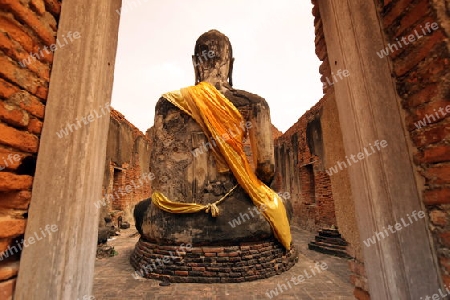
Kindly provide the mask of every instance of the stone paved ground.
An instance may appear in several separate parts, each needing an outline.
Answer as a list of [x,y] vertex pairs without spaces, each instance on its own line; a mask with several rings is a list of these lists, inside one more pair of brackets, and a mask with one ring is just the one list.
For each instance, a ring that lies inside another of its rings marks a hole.
[[[283,288],[282,292],[278,289],[278,296],[272,295],[273,299],[300,299],[304,300],[319,299],[354,299],[352,293],[353,289],[348,280],[349,274],[347,260],[318,253],[307,249],[307,244],[313,237],[310,233],[296,228],[292,228],[294,242],[299,252],[299,262],[287,272],[267,279],[243,283],[214,284],[174,283],[167,287],[159,286],[160,281],[140,278],[136,279],[131,275],[135,272],[129,263],[129,257],[138,239],[133,225],[130,229],[122,230],[121,236],[109,242],[119,254],[111,258],[97,259],[95,266],[94,295],[97,300],[106,300],[121,299],[128,300],[155,299],[159,300],[168,299],[173,300],[198,299],[202,300],[243,299],[271,299],[265,293],[272,289],[277,289],[278,284],[285,284],[287,289]],[[295,285],[292,281],[289,288],[288,282],[293,276],[297,276],[307,271],[310,276],[312,275],[311,269],[315,267],[315,262],[325,262],[329,268],[299,284]]]

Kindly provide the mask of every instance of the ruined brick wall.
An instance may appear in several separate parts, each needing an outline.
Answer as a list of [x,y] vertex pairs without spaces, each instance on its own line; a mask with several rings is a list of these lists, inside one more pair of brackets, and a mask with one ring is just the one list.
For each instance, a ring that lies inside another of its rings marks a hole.
[[[323,106],[323,101],[320,101],[303,115],[297,122],[275,141],[275,150],[277,170],[277,176],[276,181],[278,185],[273,187],[279,192],[289,192],[291,195],[291,200],[294,212],[293,223],[304,229],[314,232],[324,227],[328,228],[333,225],[337,225],[334,210],[334,204],[332,195],[330,179],[322,166],[323,162],[319,155],[310,149],[308,138],[312,138],[307,133],[309,124],[316,120],[320,120],[321,111]],[[315,145],[323,143],[320,137],[315,143]]]
[[434,240],[444,283],[450,286],[450,224],[449,220],[450,188],[450,56],[449,32],[450,2],[440,0],[392,1],[378,0],[381,22],[384,29],[387,48],[385,50],[388,54],[381,58],[390,60],[392,67],[392,75],[396,83],[397,92],[401,100],[400,104],[404,111],[405,123],[411,143],[411,150],[416,168],[416,173],[425,208],[428,212],[430,222],[429,227]]
[[[31,190],[41,131],[43,124],[45,107],[53,58],[53,51],[43,51],[42,55],[37,55],[45,46],[49,47],[56,43],[56,34],[60,10],[60,1],[54,0],[33,0],[29,1],[3,0],[0,4],[0,256],[0,299],[11,299],[15,284],[15,280],[19,267],[19,262],[26,222],[28,208],[31,198]],[[29,53],[35,53],[34,58]]]
[[[107,204],[102,209],[102,217],[106,216],[112,211],[123,211],[124,220],[133,221],[132,213],[134,205],[150,196],[152,175],[149,170],[150,148],[150,140],[136,127],[126,119],[124,115],[112,108],[108,137],[107,152],[103,190]],[[100,225],[102,225],[102,218],[100,218]]]
[[272,135],[274,140],[281,136],[282,134],[283,133],[279,130],[272,124]]

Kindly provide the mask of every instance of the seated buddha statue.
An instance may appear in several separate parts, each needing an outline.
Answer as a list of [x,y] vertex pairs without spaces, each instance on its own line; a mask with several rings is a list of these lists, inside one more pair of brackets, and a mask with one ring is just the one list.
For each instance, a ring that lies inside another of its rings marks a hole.
[[[232,74],[234,61],[231,43],[225,35],[216,30],[210,30],[200,36],[196,42],[192,58],[195,71],[195,86],[164,94],[156,104],[154,124],[151,134],[152,143],[150,168],[155,177],[152,183],[152,197],[141,216],[136,219],[142,242],[160,245],[175,245],[189,244],[193,247],[216,246],[234,246],[244,243],[263,243],[267,241],[276,241],[281,249],[288,251],[292,245],[285,201],[269,188],[275,172],[273,137],[269,106],[265,100],[257,95],[233,88]],[[140,254],[135,254],[137,262]]]

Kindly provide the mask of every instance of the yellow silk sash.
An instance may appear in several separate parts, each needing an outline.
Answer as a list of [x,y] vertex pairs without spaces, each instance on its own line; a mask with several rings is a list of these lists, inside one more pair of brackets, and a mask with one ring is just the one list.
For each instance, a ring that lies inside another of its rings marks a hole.
[[[273,229],[275,236],[286,249],[290,250],[291,237],[290,228],[285,208],[280,196],[259,180],[253,171],[244,152],[242,143],[244,131],[241,127],[243,119],[236,107],[212,85],[204,81],[194,86],[188,87],[181,90],[164,94],[163,97],[189,115],[200,125],[206,136],[216,141],[217,147],[211,148],[217,160],[219,171],[225,171],[230,168],[241,187],[248,193],[255,206],[264,208],[262,213]],[[162,210],[173,213],[192,213],[204,210],[211,211],[214,216],[214,211],[217,210],[216,203],[209,205],[204,205],[193,203],[182,203],[172,201],[156,190],[152,195],[152,202]]]

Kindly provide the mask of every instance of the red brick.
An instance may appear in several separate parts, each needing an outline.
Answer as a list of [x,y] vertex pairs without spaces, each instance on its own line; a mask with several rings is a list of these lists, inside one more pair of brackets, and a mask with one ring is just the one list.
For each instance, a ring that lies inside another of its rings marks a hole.
[[359,288],[355,288],[354,291],[354,295],[356,299],[361,300],[370,300],[370,296],[369,293]]
[[22,91],[15,94],[11,97],[10,98],[8,102],[14,103],[32,115],[42,119],[44,118],[45,110],[45,105],[36,97],[24,91]]
[[[435,21],[430,17],[425,18],[427,19],[421,20],[422,18],[428,14],[430,7],[428,0],[421,0],[418,4],[413,7],[407,14],[403,14],[403,16],[400,22],[400,25],[396,31],[395,37],[397,38],[403,36],[408,36],[411,32],[413,34],[416,29],[418,34],[423,35],[422,30],[419,26],[427,23],[425,22],[431,22]],[[406,33],[406,29],[414,25],[416,23],[418,24],[408,33]],[[429,31],[424,30],[429,34]]]
[[450,138],[450,125],[448,124],[439,123],[439,124],[428,125],[424,129],[413,133],[412,138],[416,147],[420,147],[429,145],[441,142]]
[[45,102],[48,96],[48,88],[43,86],[38,86],[36,90],[36,91],[35,95]]
[[0,282],[6,280],[10,279],[18,274],[19,266],[19,262],[17,261],[14,261],[10,262],[6,262],[0,263]]
[[442,275],[443,282],[445,286],[450,287],[450,276],[448,275],[444,275],[446,274]]
[[424,193],[424,203],[427,205],[435,205],[446,204],[450,204],[450,188],[440,188],[442,189],[438,189],[426,190]]
[[29,132],[38,135],[40,135],[41,131],[42,131],[43,123],[37,119],[36,118],[32,118],[29,122],[28,129]]
[[33,153],[37,153],[39,141],[37,137],[27,132],[17,130],[17,129],[10,127],[5,124],[0,123],[0,144],[5,144],[16,148],[20,150]]
[[429,214],[431,223],[437,226],[439,226],[444,227],[448,225],[448,217],[446,213],[442,211],[438,210],[431,210]]
[[1,78],[0,79],[0,97],[3,98],[7,99],[11,96],[19,91],[19,89],[15,86],[6,81]]
[[[413,71],[416,73],[418,80],[418,86],[424,86],[435,83],[442,84],[442,77],[446,76],[450,67],[450,59],[442,57],[446,55],[443,50],[443,43],[433,50],[417,69],[417,71]],[[442,96],[446,94],[441,92]],[[443,100],[438,98],[437,100]],[[427,102],[432,102],[431,100]],[[413,72],[409,73],[412,74]]]
[[19,23],[17,23],[10,19],[4,16],[0,16],[0,31],[6,32],[10,37],[16,41],[28,52],[32,52],[34,49],[35,45],[32,38],[21,28]]
[[450,258],[444,257],[440,257],[442,258],[439,258],[440,265],[444,267],[447,271],[450,271]]
[[57,32],[58,27],[58,23],[54,16],[48,12],[47,12],[41,17],[41,21],[48,25],[53,31]]
[[209,253],[213,252],[217,253],[224,252],[224,248],[222,247],[202,247],[203,252],[205,253]]
[[55,33],[50,28],[46,28],[35,14],[31,10],[24,6],[19,2],[15,0],[0,0],[0,8],[9,9],[7,10],[11,11],[18,20],[28,25],[41,39],[44,43],[48,46],[55,43],[56,38],[55,37]]
[[188,276],[188,271],[175,271],[175,273],[174,271],[175,275],[182,276]]
[[438,184],[449,184],[450,182],[450,165],[440,165],[442,166],[437,166],[431,167],[426,170],[424,174],[427,179],[428,179],[427,183]]
[[[4,169],[9,170],[16,170],[19,166],[21,163],[23,158],[27,156],[22,153],[19,152],[2,149],[0,149],[0,170]],[[1,195],[0,198],[1,200]]]
[[432,147],[427,148],[416,154],[414,158],[416,164],[427,163],[434,163],[450,161],[450,145],[442,145],[438,146]]
[[50,66],[39,61],[31,57],[29,53],[24,50],[18,43],[13,41],[2,34],[0,34],[0,50],[20,64],[21,63],[27,68],[36,73],[38,76],[47,81],[49,80],[50,72]]
[[13,173],[7,172],[0,172],[0,192],[6,192],[18,190],[26,190],[31,189],[33,178],[33,177],[26,175],[17,175]]
[[16,127],[24,127],[28,126],[29,122],[29,118],[28,114],[18,107],[16,106],[10,105],[2,101],[0,101],[0,120],[4,121],[4,122]]
[[56,0],[44,0],[45,2],[46,9],[50,12],[55,15],[59,15],[61,11],[61,3]]
[[429,56],[431,51],[436,44],[445,42],[445,37],[441,31],[436,31],[431,35],[425,36],[418,41],[414,43],[415,51],[409,51],[407,55],[401,59],[395,60],[394,63],[394,71],[396,76],[402,76],[416,66],[424,59]]
[[0,217],[0,238],[6,238],[18,236],[24,234],[25,229],[26,221],[25,219],[15,219],[8,217]]
[[417,122],[421,121],[427,124],[424,126],[442,121],[447,115],[449,115],[446,111],[447,105],[450,109],[450,103],[447,101],[434,101],[420,107],[412,111],[411,115],[407,118],[408,128],[409,130],[413,130],[417,129],[417,126],[422,127],[423,123],[417,124]]
[[44,14],[46,10],[45,8],[45,4],[43,0],[31,0],[29,4],[30,6],[37,14],[42,15]]
[[0,254],[6,251],[11,243],[12,241],[12,239],[11,238],[8,238],[4,239],[0,239]]
[[[47,63],[51,63],[53,62],[54,52],[50,51],[45,51],[43,47],[43,45],[39,44],[40,45],[36,44],[32,52],[39,55],[39,61],[45,62]],[[33,60],[34,62],[34,59]]]
[[438,236],[439,237],[441,242],[444,247],[449,248],[450,248],[450,232],[441,232],[443,233],[439,233]]
[[0,196],[0,208],[9,209],[15,209],[24,210],[28,209],[31,199],[31,192],[29,191],[15,191],[17,192],[2,193]]
[[15,289],[16,279],[12,279],[4,282],[0,282],[0,299],[5,300],[12,300],[13,298],[13,294]]
[[252,250],[257,250],[263,248],[263,245],[259,244],[255,244],[257,245],[253,245],[249,248]]
[[27,69],[18,68],[18,65],[14,62],[13,62],[8,58],[4,56],[0,55],[0,64],[3,68],[0,68],[0,75],[10,81],[27,90],[32,94],[36,94],[38,91],[38,86],[47,85],[47,82],[43,79],[39,78],[38,75]]
[[436,95],[437,97],[439,85],[435,84],[430,84],[421,89],[416,93],[408,97],[403,103],[405,105],[403,105],[405,109],[409,108],[413,108],[422,104],[429,102],[431,102]]
[[406,9],[411,5],[412,0],[400,0],[396,2],[395,3],[392,8],[383,18],[383,23],[386,29],[389,25],[391,25],[394,20],[401,16]]

